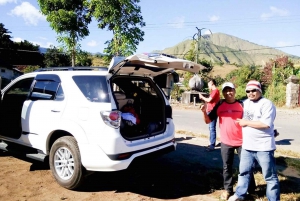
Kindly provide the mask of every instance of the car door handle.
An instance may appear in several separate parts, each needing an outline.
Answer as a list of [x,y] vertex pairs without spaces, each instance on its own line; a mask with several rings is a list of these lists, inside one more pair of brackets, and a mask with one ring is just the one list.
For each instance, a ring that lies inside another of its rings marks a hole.
[[51,110],[51,112],[59,112],[61,111],[55,110]]

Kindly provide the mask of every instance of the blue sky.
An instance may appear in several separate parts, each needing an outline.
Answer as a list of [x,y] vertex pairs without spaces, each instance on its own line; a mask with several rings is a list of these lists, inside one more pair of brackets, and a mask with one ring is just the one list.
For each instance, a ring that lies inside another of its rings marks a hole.
[[[192,37],[197,31],[196,27],[203,28],[202,35],[211,30],[212,34],[219,32],[235,36],[254,43],[271,47],[284,47],[279,49],[287,53],[300,56],[300,3],[295,0],[232,0],[142,0],[139,4],[141,6],[142,14],[147,26],[142,29],[145,31],[144,41],[140,42],[137,52],[150,52],[154,50],[161,50],[168,47],[171,47],[186,39],[192,39]],[[44,47],[51,45],[59,46],[56,40],[56,33],[50,27],[45,17],[40,14],[37,1],[31,0],[24,1],[16,0],[0,0],[0,22],[9,30],[14,41],[26,40]],[[105,47],[104,42],[112,38],[112,33],[105,30],[101,30],[97,28],[97,24],[95,21],[90,24],[90,35],[80,42],[82,49],[93,53],[98,52],[102,52]],[[296,46],[294,47],[285,47],[287,46]]]

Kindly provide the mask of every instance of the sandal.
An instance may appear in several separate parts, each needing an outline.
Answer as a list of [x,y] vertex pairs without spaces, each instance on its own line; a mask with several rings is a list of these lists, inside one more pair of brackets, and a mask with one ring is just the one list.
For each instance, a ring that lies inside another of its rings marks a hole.
[[225,201],[226,200],[227,201],[229,199],[230,195],[230,193],[226,191],[223,191],[221,195],[220,196],[220,200]]

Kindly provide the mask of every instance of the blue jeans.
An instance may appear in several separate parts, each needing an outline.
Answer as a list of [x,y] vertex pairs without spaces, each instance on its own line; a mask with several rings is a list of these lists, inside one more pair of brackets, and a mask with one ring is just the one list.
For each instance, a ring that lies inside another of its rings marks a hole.
[[[210,148],[213,149],[215,148],[216,140],[216,127],[217,119],[214,120],[209,123],[210,139]],[[210,112],[206,113],[209,114],[209,113]]]
[[257,163],[258,162],[262,169],[262,173],[267,184],[266,195],[269,201],[275,201],[280,200],[280,189],[279,182],[277,174],[275,159],[274,155],[274,151],[251,151],[242,149],[239,168],[240,173],[238,177],[238,183],[235,194],[240,198],[244,199],[247,192],[251,171],[251,170],[256,159]]

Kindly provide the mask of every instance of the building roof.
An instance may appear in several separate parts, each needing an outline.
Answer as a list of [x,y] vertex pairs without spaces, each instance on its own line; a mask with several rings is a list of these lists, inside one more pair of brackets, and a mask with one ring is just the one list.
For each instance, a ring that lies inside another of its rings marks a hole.
[[0,67],[4,67],[9,69],[13,69],[13,66],[6,62],[0,58]]

